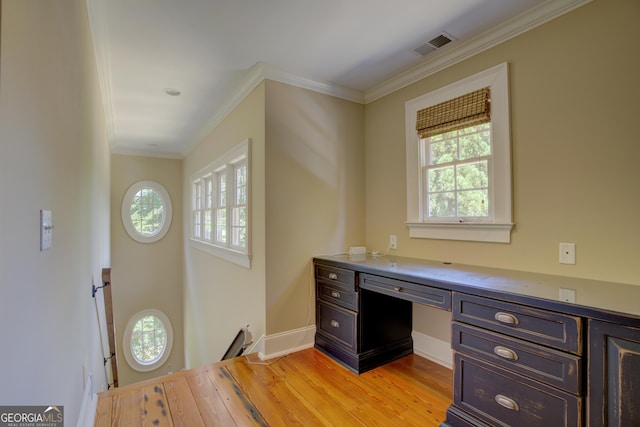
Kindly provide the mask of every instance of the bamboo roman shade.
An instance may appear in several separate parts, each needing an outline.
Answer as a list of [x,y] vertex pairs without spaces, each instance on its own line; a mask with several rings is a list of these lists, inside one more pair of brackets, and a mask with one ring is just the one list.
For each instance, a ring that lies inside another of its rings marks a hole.
[[489,122],[491,121],[490,106],[490,88],[486,87],[429,107],[417,111],[416,129],[420,138],[427,138],[435,135]]

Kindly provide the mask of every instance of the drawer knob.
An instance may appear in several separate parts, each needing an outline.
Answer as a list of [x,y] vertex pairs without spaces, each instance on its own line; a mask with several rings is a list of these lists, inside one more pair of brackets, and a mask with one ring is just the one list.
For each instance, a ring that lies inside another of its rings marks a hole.
[[328,278],[329,276],[329,279],[333,280],[337,280],[338,277],[336,273],[329,273]]
[[505,359],[513,360],[517,360],[518,356],[516,352],[508,348],[500,346],[496,346],[494,349],[494,353],[498,356]]
[[331,326],[331,327],[335,328],[339,328],[340,326],[339,322],[335,320],[331,320],[330,324]]
[[339,299],[341,298],[341,294],[337,291],[332,291],[331,294],[332,297],[335,298]]
[[395,290],[393,291],[400,292],[402,291],[402,288],[400,287],[394,287],[393,289]]
[[519,407],[517,403],[512,399],[506,396],[499,394],[495,396],[495,400],[498,404],[507,409],[515,411],[519,411]]
[[497,312],[495,315],[495,320],[502,323],[512,325],[516,325],[519,323],[517,317],[511,314],[502,312]]

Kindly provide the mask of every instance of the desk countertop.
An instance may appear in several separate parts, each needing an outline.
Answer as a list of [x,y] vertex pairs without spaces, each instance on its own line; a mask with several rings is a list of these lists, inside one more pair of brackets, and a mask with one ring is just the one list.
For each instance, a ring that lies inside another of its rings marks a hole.
[[[533,299],[543,303],[548,308],[566,312],[570,314],[582,315],[616,321],[618,316],[631,317],[632,324],[640,326],[640,285],[633,285],[570,277],[501,269],[394,256],[352,256],[341,254],[314,257],[315,262],[349,268],[357,271],[461,292],[470,291],[478,294],[527,304]],[[560,288],[575,290],[576,298],[575,303],[567,303],[560,300]]]

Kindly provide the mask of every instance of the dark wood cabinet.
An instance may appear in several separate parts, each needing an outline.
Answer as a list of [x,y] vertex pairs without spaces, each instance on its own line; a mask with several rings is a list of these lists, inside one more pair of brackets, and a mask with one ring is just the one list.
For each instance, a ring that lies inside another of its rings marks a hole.
[[453,302],[454,319],[500,333],[528,340],[544,345],[577,354],[582,354],[582,343],[581,318],[577,316],[571,316],[560,313],[518,304],[514,304],[494,299],[479,297],[461,293],[454,293]]
[[556,350],[530,342],[489,331],[480,328],[454,321],[452,325],[452,347],[455,351],[467,354],[487,361],[495,365],[571,393],[578,394],[582,392],[582,357]]
[[[345,255],[314,258],[317,299],[316,347],[356,372],[364,372],[413,351],[412,333],[412,304],[417,303],[452,311],[452,337],[454,384],[453,404],[449,408],[441,427],[531,426],[560,427],[623,427],[640,426],[640,286],[598,282],[582,279],[509,271],[398,257],[367,257],[356,261]],[[582,306],[551,299],[563,288],[575,289]]]
[[583,400],[581,387],[582,367],[582,318],[468,294],[453,292],[453,305],[452,346],[454,350],[454,405],[449,411],[449,425],[457,425],[451,413],[461,410],[490,425],[507,426],[542,426],[577,427],[582,425],[583,415]]
[[334,358],[353,371],[361,373],[413,352],[412,331],[412,306],[410,302],[382,294],[360,289],[357,272],[337,267],[322,265],[315,265],[316,289],[316,328],[315,347]]
[[640,329],[596,320],[589,320],[589,365],[588,388],[588,409],[590,426],[626,427],[631,426],[640,426]]
[[456,353],[454,359],[454,405],[482,421],[490,425],[501,426],[512,426],[551,427],[556,426],[577,427],[582,425],[581,407],[581,399],[576,396],[548,386],[544,384],[461,353]]

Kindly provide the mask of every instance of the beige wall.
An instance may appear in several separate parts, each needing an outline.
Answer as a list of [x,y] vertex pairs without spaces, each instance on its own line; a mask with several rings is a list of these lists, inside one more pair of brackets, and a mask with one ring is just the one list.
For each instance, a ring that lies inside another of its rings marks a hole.
[[[185,329],[185,354],[187,367],[193,367],[219,360],[240,328],[247,325],[256,339],[263,335],[265,330],[265,235],[264,208],[265,204],[264,163],[264,83],[262,83],[197,146],[184,161],[183,170],[184,214],[184,273],[183,282]],[[251,239],[252,267],[248,269],[218,258],[190,245],[191,182],[193,175],[248,137],[251,141]]]
[[[106,390],[106,385],[95,305],[91,293],[91,284],[101,284],[101,268],[109,266],[109,148],[106,137],[95,64],[84,1],[42,2],[3,0],[2,5],[2,49],[0,93],[0,340],[2,344],[0,400],[2,405],[64,405],[66,425],[75,425],[80,413],[86,377],[91,371],[95,376],[95,391]],[[51,249],[40,253],[39,209],[52,209],[54,229]]]
[[[194,173],[246,138],[251,138],[252,250],[252,268],[248,270],[191,247],[188,240],[190,203],[185,196],[185,332],[187,365],[192,366],[219,360],[240,327],[249,324],[254,340],[315,324],[312,259],[315,254],[345,251],[349,245],[361,245],[364,240],[364,159],[362,155],[364,147],[363,106],[265,79],[189,156],[184,163],[184,194],[190,194],[190,183]],[[268,340],[261,350],[269,354],[279,349],[269,348]]]
[[[640,211],[639,189],[640,173],[637,162],[640,157],[636,122],[640,110],[636,101],[640,93],[640,57],[638,53],[640,3],[634,0],[597,0],[572,12],[487,51],[374,102],[366,106],[366,166],[367,246],[381,248],[386,245],[389,234],[398,234],[398,255],[638,284],[640,273],[637,218]],[[511,244],[500,244],[410,239],[404,224],[406,213],[404,106],[406,101],[502,62],[508,62],[510,67],[512,157],[515,228]],[[447,321],[446,314],[416,307],[414,328],[443,339],[449,339],[442,332]],[[577,265],[559,265],[558,260],[558,242],[575,242],[577,246]]]
[[[170,362],[174,370],[218,360],[239,328],[249,323],[255,339],[313,324],[311,256],[344,251],[351,245],[365,244],[370,249],[385,250],[389,233],[398,235],[399,255],[639,284],[637,214],[640,208],[637,186],[640,170],[635,164],[640,154],[634,123],[639,108],[633,101],[640,93],[640,60],[638,54],[640,4],[634,0],[595,0],[589,4],[503,44],[376,101],[364,106],[270,81],[262,82],[183,162],[113,155],[113,275],[117,330],[122,332],[130,315],[146,306],[133,307],[140,300],[163,306],[173,323],[176,341]],[[2,404],[62,403],[69,420],[77,418],[87,371],[95,373],[98,391],[106,387],[91,283],[100,283],[100,269],[109,265],[109,158],[84,4],[81,0],[51,4],[4,0],[2,6],[2,51],[0,91],[0,250],[0,337],[6,350],[0,368]],[[404,102],[502,62],[510,63],[511,108],[515,228],[510,245],[409,239],[406,226]],[[190,180],[193,174],[246,137],[252,139],[252,268],[248,271],[189,246],[189,196]],[[120,222],[120,203],[128,185],[140,179],[156,179],[170,191],[175,210],[172,229],[159,255],[148,256],[152,246],[129,243]],[[449,313],[416,306],[414,328],[442,340],[449,340]],[[40,253],[37,227],[39,210],[52,208],[55,227],[53,249]],[[558,264],[558,242],[576,242],[578,263],[574,266]],[[163,277],[157,280],[158,264],[141,260],[134,269],[130,261],[162,258]],[[122,380],[128,368],[120,357]]]
[[362,105],[272,81],[267,81],[266,100],[266,257],[266,298],[267,308],[266,331],[269,335],[315,324],[312,257],[319,254],[345,252],[349,246],[364,245],[364,109]]
[[[112,287],[120,379],[121,385],[156,377],[184,368],[184,354],[182,297],[182,160],[177,160],[117,155],[112,155],[111,188]],[[154,181],[162,185],[168,192],[172,205],[172,223],[166,235],[156,243],[140,243],[132,239],[124,229],[121,214],[121,209],[124,196],[131,185],[137,181]],[[174,333],[173,350],[166,362],[156,370],[144,373],[133,370],[124,359],[123,333],[130,318],[137,313],[146,309],[158,309],[165,313],[171,322]]]

